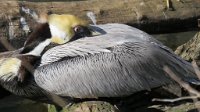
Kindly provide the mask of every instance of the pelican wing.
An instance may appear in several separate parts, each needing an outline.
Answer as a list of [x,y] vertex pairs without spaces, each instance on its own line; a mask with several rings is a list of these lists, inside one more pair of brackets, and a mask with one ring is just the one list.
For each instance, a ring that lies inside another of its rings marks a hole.
[[183,78],[187,78],[194,77],[194,74],[191,65],[185,61],[179,58],[164,46],[160,44],[153,40],[150,40],[150,36],[147,34],[145,38],[140,38],[143,36],[139,35],[137,30],[136,34],[119,32],[113,33],[108,33],[104,35],[89,38],[85,38],[51,49],[48,53],[43,56],[43,61],[45,56],[51,59],[41,66],[37,68],[34,74],[37,84],[44,89],[56,94],[63,96],[68,96],[78,98],[114,97],[126,96],[142,90],[149,90],[152,88],[158,87],[173,82],[169,76],[163,71],[163,67],[167,66],[175,72],[179,77]]
[[101,25],[91,26],[91,30],[92,28],[93,30],[101,33],[102,35],[97,36],[93,37],[86,37],[69,43],[59,46],[53,48],[49,50],[42,56],[41,65],[41,66],[47,64],[58,61],[59,60],[65,57],[85,56],[85,55],[98,53],[103,52],[110,52],[108,48],[128,42],[133,42],[142,41],[149,42],[153,44],[155,44],[163,48],[172,52],[172,51],[161,43],[144,32],[132,27],[122,24],[107,24],[105,25]]
[[186,78],[193,77],[193,73],[190,67],[189,63],[180,60],[173,55],[169,52],[167,52],[159,47],[154,45],[149,45],[146,43],[142,43],[136,42],[134,43],[127,43],[123,45],[117,46],[112,48],[111,52],[107,53],[107,52],[84,56],[81,56],[73,58],[67,58],[60,61],[45,65],[38,68],[35,72],[35,78],[38,85],[47,90],[56,94],[64,96],[69,96],[79,98],[85,98],[108,97],[116,97],[129,95],[142,90],[147,90],[167,84],[173,82],[163,70],[163,67],[166,65],[170,67],[178,76],[182,78]]

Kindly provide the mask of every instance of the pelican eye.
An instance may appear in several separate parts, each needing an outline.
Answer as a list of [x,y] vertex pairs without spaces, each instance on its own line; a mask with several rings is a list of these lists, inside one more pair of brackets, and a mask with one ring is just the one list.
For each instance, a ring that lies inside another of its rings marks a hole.
[[82,26],[78,25],[79,26],[76,26],[73,28],[75,33],[83,33],[84,32],[84,28]]

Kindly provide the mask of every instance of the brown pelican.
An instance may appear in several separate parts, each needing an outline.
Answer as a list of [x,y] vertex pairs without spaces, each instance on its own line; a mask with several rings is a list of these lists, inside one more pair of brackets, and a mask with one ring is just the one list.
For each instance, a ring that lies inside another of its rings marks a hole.
[[[74,26],[70,26],[73,24],[63,24],[64,25],[71,25],[67,27],[70,28],[69,32],[62,31],[55,23],[53,27],[45,27],[46,30],[51,32],[51,38],[48,36],[43,36],[41,39],[40,36],[30,36],[25,44],[26,47],[22,50],[23,56],[38,56],[42,55],[39,66],[36,67],[34,73],[34,78],[38,86],[51,93],[53,93],[63,97],[67,97],[81,99],[89,98],[94,99],[101,97],[111,98],[128,96],[143,90],[148,90],[175,82],[163,71],[163,67],[167,65],[171,69],[182,79],[189,82],[194,81],[190,79],[196,79],[193,69],[191,64],[181,59],[177,56],[167,47],[144,32],[132,27],[122,24],[112,23],[114,24],[94,25],[89,26],[82,24],[77,24]],[[68,42],[68,43],[54,47],[43,53],[44,48],[52,42],[63,43]],[[8,75],[4,74],[0,74],[0,78],[1,80],[4,76],[10,80],[15,76],[20,74],[13,74]],[[66,15],[61,19],[76,23],[80,23],[79,19],[71,21]],[[102,35],[91,36],[92,32],[98,32]],[[19,70],[19,67],[14,67],[15,73]],[[48,24],[52,24],[49,21]],[[45,34],[47,33],[41,32],[39,32]]]
[[[59,38],[59,41],[53,41],[59,43],[64,43],[74,38],[77,39],[65,44],[57,46],[48,50],[42,55],[40,65],[35,70],[34,75],[36,83],[42,88],[57,95],[65,97],[79,98],[84,99],[84,98],[115,97],[122,97],[130,95],[143,90],[149,90],[158,87],[175,82],[167,75],[163,69],[166,65],[182,79],[188,82],[196,83],[196,77],[191,64],[178,57],[167,47],[149,35],[135,28],[122,24],[112,23],[114,24],[94,25],[88,26],[83,24],[75,26],[70,26],[73,24],[68,24],[69,21],[74,20],[71,22],[81,23],[79,19],[69,19],[68,16],[62,15],[54,15],[55,19],[64,24],[54,24],[50,28],[51,32],[54,36],[53,37]],[[88,37],[87,34],[93,34],[90,32],[98,32],[102,35],[99,35]],[[32,52],[28,55],[40,55],[42,52]],[[80,34],[87,35],[83,38],[79,38]],[[63,26],[70,29],[66,30],[62,30]],[[68,20],[68,22],[61,22],[61,20],[64,21]],[[67,27],[66,25],[71,25]]]

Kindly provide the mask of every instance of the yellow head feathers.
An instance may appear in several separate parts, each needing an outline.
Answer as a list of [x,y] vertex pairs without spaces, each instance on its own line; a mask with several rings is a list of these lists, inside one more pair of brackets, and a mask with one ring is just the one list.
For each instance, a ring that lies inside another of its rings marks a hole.
[[21,60],[20,60],[16,58],[2,58],[4,59],[0,59],[0,76],[5,78],[5,79],[9,78],[8,79],[12,77],[14,77],[18,75],[18,72],[20,68],[21,64]]
[[55,25],[62,30],[65,31],[71,27],[74,27],[78,25],[86,26],[87,25],[86,21],[83,20],[73,15],[61,14],[63,15],[54,14],[52,14],[48,16],[48,22],[53,25]]
[[63,15],[54,14],[52,14],[48,16],[48,21],[51,32],[52,38],[52,42],[59,44],[62,44],[67,42],[73,37],[75,33],[73,28],[76,26],[80,25],[81,26],[86,26],[88,25],[87,22],[73,15],[61,14]]

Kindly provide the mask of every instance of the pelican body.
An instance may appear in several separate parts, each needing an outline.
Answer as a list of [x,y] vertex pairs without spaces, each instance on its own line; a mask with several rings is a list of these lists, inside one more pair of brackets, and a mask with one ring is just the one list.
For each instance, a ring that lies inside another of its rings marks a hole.
[[90,29],[101,33],[101,35],[81,38],[62,45],[57,46],[49,50],[42,55],[40,66],[35,70],[34,75],[36,83],[42,88],[57,95],[84,99],[84,98],[113,97],[122,97],[130,95],[143,90],[148,90],[175,82],[164,72],[163,67],[167,66],[181,78],[184,80],[189,81],[196,78],[191,64],[178,57],[167,47],[147,34],[139,30],[126,25],[113,23],[115,24],[109,24],[90,26]]
[[[50,22],[40,24],[45,27],[39,27],[38,33],[29,36],[25,44],[25,47],[21,53],[25,56],[36,56],[41,57],[40,62],[34,69],[34,77],[29,80],[34,82],[34,80],[40,88],[33,88],[36,89],[43,89],[49,92],[63,97],[83,99],[93,99],[101,97],[111,98],[128,96],[143,90],[148,90],[175,82],[168,76],[163,69],[164,66],[168,66],[177,76],[186,81],[192,83],[193,79],[197,79],[191,64],[178,57],[167,47],[144,32],[127,25],[114,23],[113,24],[95,25],[87,25],[79,24],[81,19],[74,19],[73,21],[67,16],[52,15],[56,18],[52,17],[51,21],[61,20],[66,21],[64,25],[72,25],[76,24],[76,26],[67,26],[71,29],[65,30],[61,29],[62,24],[53,24],[54,28],[50,27],[54,22]],[[44,50],[51,42],[62,44],[44,51]],[[92,36],[93,32],[99,32],[99,35]],[[1,81],[5,87],[5,82],[10,80],[2,80]],[[18,75],[15,74],[11,75],[12,79]],[[16,68],[10,71],[17,73]],[[6,89],[14,90],[15,86]],[[10,79],[10,75],[6,75],[8,79]],[[25,85],[22,89],[28,89]],[[33,60],[33,65],[36,63]],[[0,76],[5,76],[5,75],[0,74]],[[58,31],[63,33],[57,33]],[[37,34],[39,36],[33,36]],[[0,77],[0,80],[4,78]],[[68,24],[69,22],[73,23]],[[65,33],[65,35],[61,34]],[[68,41],[68,43],[64,42]]]

